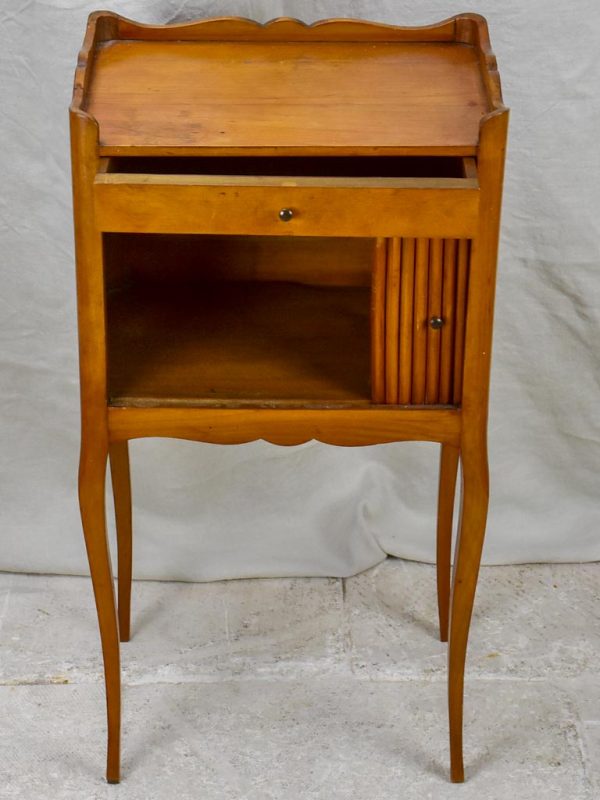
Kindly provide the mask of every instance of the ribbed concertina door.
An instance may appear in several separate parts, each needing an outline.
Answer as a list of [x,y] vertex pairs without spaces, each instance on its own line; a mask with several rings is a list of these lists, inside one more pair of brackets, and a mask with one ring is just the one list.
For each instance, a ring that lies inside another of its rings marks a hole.
[[390,238],[377,240],[373,279],[372,338],[372,402],[377,403],[412,405],[459,405],[461,400],[466,308],[470,253],[470,241],[465,239]]

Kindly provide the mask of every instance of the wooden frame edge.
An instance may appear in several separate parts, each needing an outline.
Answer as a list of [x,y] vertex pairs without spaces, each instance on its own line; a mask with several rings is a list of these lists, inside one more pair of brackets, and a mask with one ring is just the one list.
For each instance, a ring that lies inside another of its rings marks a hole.
[[471,270],[469,276],[469,292],[478,298],[477,303],[469,299],[467,307],[462,396],[461,405],[465,421],[464,431],[469,432],[477,431],[484,438],[487,430],[492,342],[492,324],[494,308],[504,169],[509,113],[509,108],[501,107],[482,118],[480,132],[480,150],[478,162],[481,195],[479,232],[473,241]]
[[216,444],[240,444],[261,439],[279,445],[297,445],[312,440],[339,446],[361,446],[399,441],[427,441],[458,445],[461,432],[461,410],[454,408],[425,409],[378,407],[355,409],[281,409],[165,408],[129,408],[108,407],[109,441],[122,441],[136,438],[155,437],[179,438]]
[[504,109],[500,79],[496,57],[492,50],[487,21],[482,15],[474,13],[466,13],[456,16],[457,29],[456,34],[456,41],[476,47],[479,53],[481,69],[488,98],[490,104],[491,112]]
[[106,40],[110,38],[121,39],[171,39],[183,41],[197,38],[246,41],[256,39],[258,34],[263,40],[278,41],[374,41],[456,41],[456,23],[463,15],[457,15],[435,23],[419,26],[402,26],[352,18],[330,18],[307,23],[292,17],[278,17],[263,23],[241,16],[226,16],[171,23],[165,25],[142,23],[113,12],[100,11],[92,13],[88,19],[88,29],[94,35],[95,30],[102,28],[102,34],[98,41]]
[[434,190],[479,191],[479,184],[476,174],[457,178],[443,178],[427,177],[423,178],[391,177],[354,177],[278,175],[216,174],[193,173],[189,174],[169,173],[143,173],[109,172],[103,163],[94,180],[94,185],[129,186],[221,186],[244,187],[299,188],[361,189],[390,189],[415,191]]
[[86,116],[92,120],[92,116],[87,113],[84,108],[86,91],[92,75],[95,48],[101,42],[110,40],[117,34],[118,26],[118,15],[105,11],[96,11],[89,14],[83,41],[78,56],[74,77],[72,98],[69,112]]

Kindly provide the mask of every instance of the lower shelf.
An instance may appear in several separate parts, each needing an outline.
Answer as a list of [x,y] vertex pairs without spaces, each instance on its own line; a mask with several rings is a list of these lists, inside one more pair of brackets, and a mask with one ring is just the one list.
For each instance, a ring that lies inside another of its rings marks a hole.
[[169,287],[162,285],[121,289],[107,296],[109,387],[109,403],[114,406],[202,406],[363,405],[370,403],[370,289],[362,287],[319,287],[286,282],[255,282],[227,281]]

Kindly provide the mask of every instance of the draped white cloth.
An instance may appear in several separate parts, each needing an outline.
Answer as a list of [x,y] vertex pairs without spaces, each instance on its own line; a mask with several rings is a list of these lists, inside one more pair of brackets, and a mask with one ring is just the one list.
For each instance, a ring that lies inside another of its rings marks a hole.
[[[480,2],[476,9],[487,16],[503,80],[505,101],[512,109],[499,273],[490,423],[491,503],[485,557],[486,563],[600,560],[599,488],[600,416],[598,387],[600,350],[600,5],[594,0]],[[0,128],[1,132],[0,233],[2,244],[0,307],[0,570],[78,573],[87,571],[77,507],[78,403],[76,324],[67,117],[73,71],[87,16],[96,4],[77,0],[0,0]],[[149,439],[131,445],[135,512],[135,576],[200,580],[227,577],[294,575],[347,575],[371,566],[389,554],[433,561],[438,447],[405,443],[360,449],[333,448],[314,443],[286,450],[260,442],[233,448]],[[285,14],[311,21],[322,17],[355,16],[401,24],[426,24],[464,10],[462,0],[412,2],[388,0],[233,0],[208,2],[177,0],[102,1],[99,5],[149,23],[234,14],[264,20]]]

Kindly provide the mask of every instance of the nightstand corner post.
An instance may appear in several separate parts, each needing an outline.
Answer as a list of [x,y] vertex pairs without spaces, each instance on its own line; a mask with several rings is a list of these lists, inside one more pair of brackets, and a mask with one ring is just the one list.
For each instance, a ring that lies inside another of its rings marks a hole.
[[79,468],[79,499],[83,529],[98,617],[103,656],[107,699],[108,741],[107,780],[111,783],[119,782],[121,712],[119,634],[111,561],[106,528],[105,493],[106,470],[109,446],[108,442],[105,313],[102,235],[95,225],[93,194],[93,185],[98,165],[97,147],[99,130],[96,121],[84,111],[72,106],[70,116],[78,314],[81,414],[81,446]]
[[487,426],[496,269],[508,117],[508,110],[501,106],[484,117],[481,122],[477,166],[480,189],[479,231],[473,242],[468,298],[461,417],[460,457],[462,481],[460,515],[453,567],[449,625],[448,684],[451,776],[452,782],[462,782],[464,778],[463,753],[463,716],[464,672],[469,631],[485,533],[489,498],[489,474],[487,448]]

